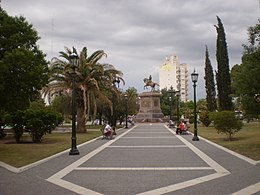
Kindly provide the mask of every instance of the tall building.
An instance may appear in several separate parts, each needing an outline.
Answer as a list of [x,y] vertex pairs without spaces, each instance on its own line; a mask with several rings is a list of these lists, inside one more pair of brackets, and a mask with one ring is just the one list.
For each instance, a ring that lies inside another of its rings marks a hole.
[[172,85],[175,90],[180,92],[180,100],[184,102],[188,101],[188,75],[187,64],[184,63],[180,64],[180,63],[177,56],[176,55],[172,55],[168,57],[167,56],[165,63],[159,67],[159,81],[160,89],[164,89],[165,87],[168,91]]

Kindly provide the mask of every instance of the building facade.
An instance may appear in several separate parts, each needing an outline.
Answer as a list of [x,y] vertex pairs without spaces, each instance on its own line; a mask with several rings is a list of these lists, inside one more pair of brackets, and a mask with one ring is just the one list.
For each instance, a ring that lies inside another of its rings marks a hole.
[[169,90],[171,86],[176,90],[174,91],[179,91],[180,93],[180,100],[184,102],[188,102],[188,73],[187,64],[183,63],[181,64],[178,59],[179,58],[175,55],[170,55],[172,56],[167,57],[165,63],[160,66],[159,71],[159,82],[160,88],[161,90],[165,88]]

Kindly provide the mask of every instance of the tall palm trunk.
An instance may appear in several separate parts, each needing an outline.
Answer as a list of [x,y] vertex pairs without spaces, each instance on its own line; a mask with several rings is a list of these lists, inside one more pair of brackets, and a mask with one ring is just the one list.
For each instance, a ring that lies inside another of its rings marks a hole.
[[81,133],[85,133],[87,131],[86,128],[85,123],[86,125],[85,109],[84,110],[83,102],[78,102],[77,107],[77,129],[76,131]]

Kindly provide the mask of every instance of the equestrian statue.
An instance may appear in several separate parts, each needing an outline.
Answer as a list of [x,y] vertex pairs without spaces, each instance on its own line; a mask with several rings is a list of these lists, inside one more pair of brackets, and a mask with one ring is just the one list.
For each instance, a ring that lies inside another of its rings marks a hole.
[[160,85],[152,81],[152,77],[150,74],[149,78],[144,78],[143,80],[145,84],[144,86],[144,90],[145,88],[146,90],[149,85],[151,87],[151,91],[155,91],[155,86],[159,86]]

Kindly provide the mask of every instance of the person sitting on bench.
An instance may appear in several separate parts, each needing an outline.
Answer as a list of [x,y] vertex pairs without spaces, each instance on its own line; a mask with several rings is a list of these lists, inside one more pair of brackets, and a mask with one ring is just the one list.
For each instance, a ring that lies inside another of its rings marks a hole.
[[175,123],[171,120],[169,120],[168,126],[171,128],[175,126]]
[[185,126],[184,122],[182,120],[179,124],[177,129],[176,130],[176,134],[182,134],[184,132]]
[[113,131],[110,125],[110,123],[107,123],[107,124],[104,129],[103,132],[104,130],[104,134],[106,138],[108,138],[112,139],[113,137]]

